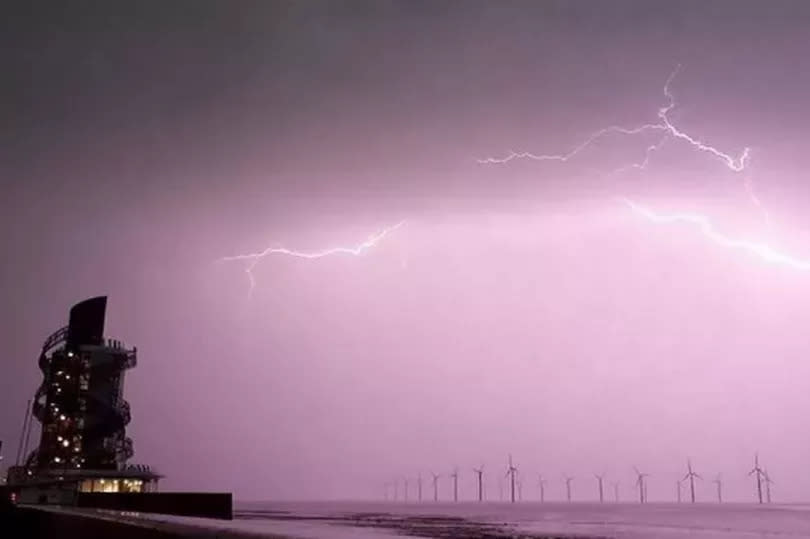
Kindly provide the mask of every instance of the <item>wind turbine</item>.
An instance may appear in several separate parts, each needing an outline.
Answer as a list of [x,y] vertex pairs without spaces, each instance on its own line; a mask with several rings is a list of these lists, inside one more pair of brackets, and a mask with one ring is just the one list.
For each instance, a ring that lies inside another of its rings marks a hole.
[[716,484],[717,490],[717,497],[718,503],[722,503],[722,478],[721,474],[718,474],[716,478],[712,481]]
[[540,502],[544,504],[545,496],[544,487],[546,482],[544,478],[543,478],[541,474],[538,474],[538,485],[540,493]]
[[574,477],[568,476],[564,476],[564,477],[566,484],[567,501],[570,503],[572,500],[571,484],[574,479]]
[[683,480],[680,479],[676,480],[677,496],[677,503],[682,503],[682,481]]
[[757,487],[758,501],[759,505],[763,503],[762,490],[762,478],[764,474],[763,470],[759,466],[758,458],[758,454],[755,453],[755,459],[754,468],[749,472],[749,476],[756,474]]
[[635,466],[634,470],[637,476],[636,484],[639,489],[639,499],[641,504],[645,503],[646,497],[645,478],[650,475],[639,471]]
[[440,475],[435,473],[431,472],[433,479],[434,501],[434,502],[438,502],[438,480],[440,477]]
[[600,503],[604,503],[603,484],[604,474],[601,475],[595,474],[594,475],[597,480],[598,484],[598,489],[599,499]]
[[455,468],[451,476],[453,478],[454,484],[454,502],[458,502],[458,468]]
[[478,501],[481,502],[483,501],[483,484],[482,477],[484,466],[483,464],[478,468],[473,468],[473,471],[477,474],[478,490]]
[[770,478],[770,477],[766,468],[763,473],[764,473],[765,482],[766,486],[766,500],[769,505],[771,502],[771,493],[770,486],[773,482]]
[[508,465],[507,471],[505,477],[510,475],[511,485],[511,503],[515,503],[515,496],[516,478],[517,468],[513,464],[511,453],[509,456]]
[[398,501],[399,489],[399,483],[398,479],[394,479],[393,483],[394,489],[394,502]]
[[691,461],[689,458],[687,461],[688,471],[683,480],[689,480],[690,485],[690,489],[691,503],[695,503],[695,496],[694,479],[697,478],[702,480],[701,476],[692,470]]
[[615,482],[613,484],[614,496],[614,500],[617,504],[620,501],[619,496],[619,482]]
[[517,481],[518,497],[518,501],[522,501],[522,480],[518,475]]
[[419,472],[417,480],[417,487],[418,501],[422,503],[422,477],[421,472]]
[[408,478],[404,478],[403,480],[404,484],[404,500],[407,504],[408,500],[409,486],[409,482]]

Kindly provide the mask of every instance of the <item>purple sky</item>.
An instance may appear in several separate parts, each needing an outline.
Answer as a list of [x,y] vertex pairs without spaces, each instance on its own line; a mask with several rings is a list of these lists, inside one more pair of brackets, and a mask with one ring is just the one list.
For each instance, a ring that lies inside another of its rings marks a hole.
[[[549,476],[548,497],[564,498],[563,474],[575,475],[574,498],[595,496],[595,471],[620,480],[629,499],[633,464],[650,473],[650,500],[670,498],[688,455],[707,480],[698,496],[712,497],[711,477],[723,471],[728,499],[751,500],[752,484],[745,476],[757,449],[775,480],[778,500],[810,500],[809,357],[810,272],[777,266],[712,244],[693,227],[652,225],[614,200],[628,195],[661,211],[706,212],[727,234],[766,241],[800,257],[810,257],[810,187],[805,176],[810,60],[810,5],[803,1],[645,2],[227,2],[16,4],[0,21],[0,65],[4,74],[0,154],[0,284],[0,341],[5,346],[0,383],[0,434],[7,459],[13,459],[25,404],[41,380],[36,361],[42,339],[66,322],[69,305],[92,295],[109,294],[108,332],[140,349],[140,364],[126,379],[137,460],[166,472],[165,489],[233,490],[240,499],[380,496],[387,480],[462,468],[462,495],[473,496],[471,467],[486,463],[491,498],[510,451],[525,477],[526,495],[535,496],[536,471]],[[655,122],[666,78],[679,62],[684,67],[673,83],[677,125],[731,154],[752,147],[751,166],[741,174],[680,142],[667,143],[645,171],[604,180],[605,172],[641,158],[654,137],[610,137],[567,163],[520,161],[498,166],[478,165],[475,159],[515,151],[566,153],[599,127]],[[217,263],[218,258],[281,244],[302,250],[355,244],[404,218],[408,224],[365,255],[306,260],[271,255],[256,266],[253,295],[241,262]],[[745,194],[743,179],[750,178],[771,217],[770,225]]]

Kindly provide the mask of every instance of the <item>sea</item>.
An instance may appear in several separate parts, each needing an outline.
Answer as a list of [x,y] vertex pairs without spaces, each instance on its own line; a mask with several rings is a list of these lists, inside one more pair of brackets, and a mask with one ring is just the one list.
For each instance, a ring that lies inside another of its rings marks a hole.
[[537,502],[503,503],[410,503],[370,502],[240,502],[235,504],[233,521],[144,514],[136,516],[147,521],[174,523],[262,536],[281,538],[389,539],[395,537],[473,538],[477,539],[578,537],[582,538],[653,539],[810,538],[810,504],[783,505],[779,504],[703,503],[648,503],[541,503]]

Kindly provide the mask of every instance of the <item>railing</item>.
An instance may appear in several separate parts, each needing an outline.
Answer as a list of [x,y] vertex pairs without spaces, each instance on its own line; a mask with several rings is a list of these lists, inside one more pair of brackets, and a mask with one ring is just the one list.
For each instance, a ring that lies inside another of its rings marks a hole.
[[42,350],[43,354],[47,353],[56,346],[65,342],[67,338],[68,327],[66,326],[59,329],[50,335],[44,342]]

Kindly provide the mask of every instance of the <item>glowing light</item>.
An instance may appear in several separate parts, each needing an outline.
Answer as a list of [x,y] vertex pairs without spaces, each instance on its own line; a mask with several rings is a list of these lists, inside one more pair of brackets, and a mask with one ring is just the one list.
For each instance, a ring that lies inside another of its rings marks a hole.
[[68,447],[70,445],[68,440],[64,440],[62,443],[63,447]]
[[66,420],[66,416],[63,414],[62,413],[59,417],[62,421]]
[[718,231],[709,218],[703,215],[687,213],[679,213],[665,214],[656,212],[627,199],[621,199],[629,208],[649,221],[660,224],[685,224],[696,228],[707,238],[717,245],[731,249],[743,251],[751,255],[755,256],[768,263],[784,266],[799,270],[806,271],[810,270],[810,259],[803,259],[797,258],[764,244],[733,238]]
[[250,253],[223,257],[218,260],[222,262],[237,261],[241,260],[249,262],[246,271],[250,280],[250,293],[255,287],[255,279],[252,272],[260,260],[270,255],[283,255],[306,259],[318,259],[338,255],[345,255],[360,256],[381,242],[384,238],[404,225],[406,221],[401,221],[396,224],[386,228],[372,235],[366,240],[354,246],[339,246],[313,251],[306,251],[290,249],[282,247],[269,247],[261,251]]
[[59,463],[61,461],[60,457],[54,457],[53,461],[57,463]]

